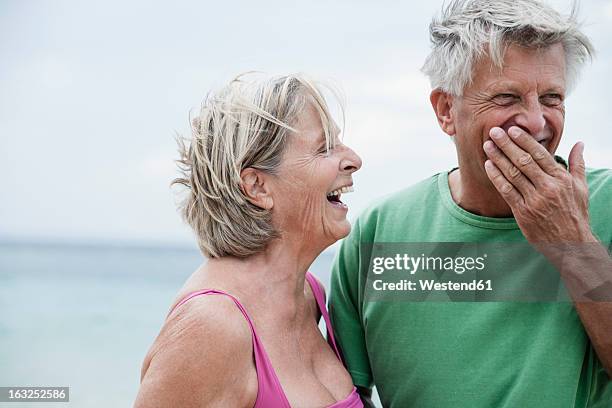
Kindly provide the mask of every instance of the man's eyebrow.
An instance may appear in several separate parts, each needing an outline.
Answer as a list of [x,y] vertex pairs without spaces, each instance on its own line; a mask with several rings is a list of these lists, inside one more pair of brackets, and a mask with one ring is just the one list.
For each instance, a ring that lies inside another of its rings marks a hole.
[[[522,83],[513,81],[504,81],[502,82],[497,82],[492,84],[486,88],[486,91],[490,93],[504,92],[513,93],[521,93],[522,91],[521,87]],[[541,93],[558,93],[564,95],[565,93],[565,89],[563,85],[557,83],[553,83],[548,86],[540,88],[546,90]]]
[[565,89],[561,86],[556,85],[552,85],[552,86],[543,89],[545,89],[542,94],[556,93],[562,95],[566,94],[565,93]]
[[497,82],[493,84],[486,88],[487,91],[492,92],[514,92],[518,93],[522,91],[521,90],[520,83],[514,82],[505,81],[503,82]]

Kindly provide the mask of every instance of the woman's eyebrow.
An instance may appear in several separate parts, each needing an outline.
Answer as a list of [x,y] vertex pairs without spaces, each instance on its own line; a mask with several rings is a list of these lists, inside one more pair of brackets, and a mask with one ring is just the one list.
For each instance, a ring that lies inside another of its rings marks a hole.
[[326,139],[324,130],[320,130],[322,131],[318,134],[319,146],[323,146],[327,144],[327,139]]
[[318,143],[316,146],[316,151],[322,150],[322,149],[327,147],[327,144],[325,140],[322,140],[324,141]]

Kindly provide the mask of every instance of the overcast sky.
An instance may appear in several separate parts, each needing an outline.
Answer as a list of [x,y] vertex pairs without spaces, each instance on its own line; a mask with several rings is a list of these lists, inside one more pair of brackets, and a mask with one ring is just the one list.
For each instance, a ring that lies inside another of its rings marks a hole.
[[[334,82],[345,91],[347,110],[345,142],[360,154],[365,165],[355,176],[355,193],[345,196],[353,218],[374,198],[397,190],[456,164],[453,146],[438,128],[428,101],[429,83],[419,70],[429,50],[427,28],[432,15],[439,10],[442,1],[205,1],[163,2],[114,0],[98,1],[5,1],[0,2],[0,179],[2,190],[0,205],[0,237],[74,240],[141,241],[188,244],[194,240],[175,209],[176,199],[168,184],[176,174],[174,132],[187,133],[189,110],[197,108],[208,90],[224,83],[240,72],[254,70],[274,73],[304,72]],[[581,16],[599,54],[592,65],[588,65],[576,90],[567,101],[566,131],[559,152],[565,157],[576,140],[585,140],[587,166],[612,168],[612,136],[608,127],[612,89],[612,0],[582,1]],[[569,10],[569,1],[554,1],[560,10]]]

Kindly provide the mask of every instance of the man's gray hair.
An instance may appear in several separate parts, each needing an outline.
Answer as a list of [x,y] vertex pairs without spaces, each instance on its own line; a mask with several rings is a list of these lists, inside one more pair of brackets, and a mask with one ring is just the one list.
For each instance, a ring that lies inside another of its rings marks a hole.
[[537,0],[454,0],[444,6],[440,17],[434,17],[429,27],[432,50],[421,70],[430,78],[431,86],[457,96],[462,95],[464,88],[471,83],[474,65],[483,56],[489,56],[494,65],[501,68],[505,52],[508,46],[514,44],[529,48],[543,48],[560,43],[564,47],[566,64],[566,85],[568,93],[576,83],[581,66],[594,55],[594,49],[589,39],[580,30],[580,26],[577,20],[577,3],[573,3],[570,15],[563,16],[551,7]]

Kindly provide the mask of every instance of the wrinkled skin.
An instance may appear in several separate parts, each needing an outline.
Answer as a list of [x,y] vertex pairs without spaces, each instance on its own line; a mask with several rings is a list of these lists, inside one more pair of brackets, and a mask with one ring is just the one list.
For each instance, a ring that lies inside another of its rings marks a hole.
[[553,155],[559,144],[563,131],[565,112],[565,54],[562,46],[558,44],[542,49],[527,49],[514,45],[509,46],[505,55],[502,69],[493,66],[488,57],[482,58],[474,68],[473,82],[465,88],[462,96],[449,95],[439,90],[432,91],[431,101],[442,129],[455,138],[460,169],[449,174],[449,185],[454,201],[463,208],[474,213],[492,217],[514,217],[526,239],[551,260],[557,267],[575,303],[576,308],[602,363],[610,375],[612,371],[612,304],[609,299],[605,301],[594,301],[584,295],[612,284],[612,263],[606,249],[597,241],[590,228],[588,209],[588,188],[585,176],[584,145],[576,142],[569,156],[569,170],[554,161]]
[[351,227],[346,217],[347,209],[333,205],[325,198],[329,192],[341,186],[352,185],[352,174],[361,167],[361,158],[338,139],[339,128],[334,129],[335,142],[333,149],[327,151],[318,112],[309,105],[295,126],[300,132],[291,134],[278,174],[269,181],[273,184],[270,188],[274,203],[273,214],[275,214],[274,224],[290,236],[297,236],[306,242],[316,242],[324,248],[344,237],[350,232]]

